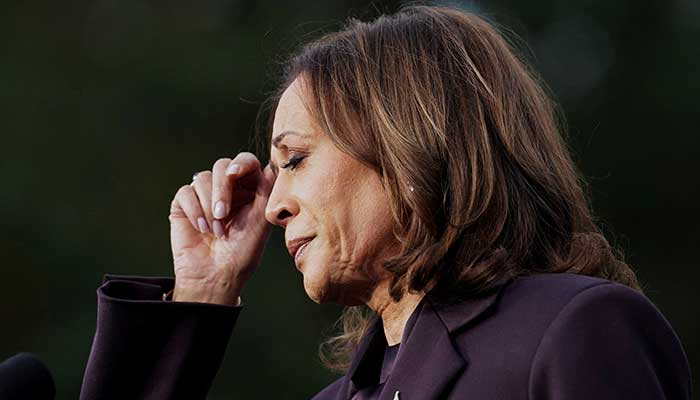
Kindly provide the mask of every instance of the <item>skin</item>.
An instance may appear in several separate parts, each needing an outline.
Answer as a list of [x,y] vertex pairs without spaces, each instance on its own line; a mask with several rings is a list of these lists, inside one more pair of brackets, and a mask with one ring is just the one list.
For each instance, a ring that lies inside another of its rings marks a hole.
[[376,262],[398,249],[392,234],[392,221],[387,194],[377,173],[367,166],[339,150],[314,122],[304,106],[303,79],[297,78],[283,93],[275,113],[270,160],[270,164],[263,169],[255,156],[249,153],[240,153],[233,159],[218,159],[211,170],[198,174],[194,184],[183,186],[177,193],[171,206],[171,242],[175,267],[176,283],[173,299],[177,301],[194,301],[233,305],[239,304],[241,290],[257,266],[272,225],[283,227],[287,241],[303,237],[314,237],[295,264],[303,276],[303,285],[308,296],[316,303],[333,302],[344,305],[365,304],[381,316],[388,345],[400,343],[406,321],[424,294],[407,293],[399,303],[393,302],[388,293],[389,275]]

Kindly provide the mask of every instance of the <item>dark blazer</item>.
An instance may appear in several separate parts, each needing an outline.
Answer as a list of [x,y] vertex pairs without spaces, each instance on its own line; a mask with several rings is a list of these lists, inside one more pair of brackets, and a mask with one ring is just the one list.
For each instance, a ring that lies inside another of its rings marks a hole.
[[[441,306],[428,295],[419,304],[406,326],[392,373],[385,384],[381,400],[468,399],[691,399],[690,369],[679,339],[658,309],[643,295],[623,285],[602,279],[565,273],[537,275],[509,281],[488,295],[449,306]],[[98,291],[98,317],[97,328],[81,391],[81,399],[204,399],[219,366],[231,332],[242,306],[232,307],[195,303],[162,302],[161,294],[173,286],[172,278],[154,278],[107,276]],[[370,361],[386,344],[381,319],[376,318],[361,342],[348,372],[315,395],[314,400],[351,399],[355,392],[372,381]]]

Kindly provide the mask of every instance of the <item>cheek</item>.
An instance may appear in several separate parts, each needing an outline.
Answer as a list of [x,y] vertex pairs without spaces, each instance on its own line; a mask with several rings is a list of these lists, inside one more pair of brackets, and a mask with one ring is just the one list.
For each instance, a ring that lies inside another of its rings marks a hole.
[[348,209],[353,206],[349,203],[349,198],[352,197],[352,192],[342,179],[338,177],[337,173],[326,173],[324,174],[318,174],[305,185],[303,198],[302,213],[306,213],[313,221],[313,223],[319,231],[318,234],[323,234],[325,240],[331,243],[335,243],[340,238],[343,228],[351,218],[348,214]]
[[312,164],[308,164],[309,168],[299,193],[302,218],[321,240],[314,252],[313,257],[309,257],[309,271],[305,270],[305,285],[320,284],[323,280],[339,283],[348,279],[353,280],[362,278],[355,275],[368,273],[367,269],[374,258],[379,257],[392,237],[392,220],[388,198],[381,184],[379,176],[367,167],[352,159],[342,156],[337,159],[329,156]]
[[347,208],[350,212],[348,216],[348,225],[358,245],[369,248],[385,244],[388,236],[392,229],[392,218],[389,199],[380,182],[378,177],[370,175],[355,185],[358,189],[353,195],[348,197],[349,204]]
[[372,203],[366,204],[366,208],[358,212],[354,234],[356,262],[363,265],[372,265],[378,262],[390,248],[393,235],[390,212],[384,209],[385,201],[381,203]]
[[[356,189],[336,200],[343,206],[336,208],[332,217],[326,219],[326,221],[333,221],[335,232],[331,245],[336,255],[336,262],[342,265],[346,265],[354,270],[361,269],[364,274],[371,274],[379,261],[391,247],[393,235],[393,221],[388,199],[379,183],[368,179],[360,183],[354,184]],[[346,274],[350,271],[342,271]]]

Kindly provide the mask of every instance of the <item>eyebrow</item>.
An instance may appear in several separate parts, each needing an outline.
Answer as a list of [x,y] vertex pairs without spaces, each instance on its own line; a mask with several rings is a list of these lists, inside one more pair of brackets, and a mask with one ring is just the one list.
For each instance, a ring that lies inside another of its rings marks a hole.
[[290,130],[286,130],[281,133],[274,138],[272,140],[272,144],[275,148],[279,148],[279,144],[284,138],[285,137],[289,135],[296,135],[302,137],[306,137],[307,135],[301,133],[296,131]]
[[[272,139],[272,146],[279,149],[280,147],[280,143],[286,136],[291,135],[295,135],[301,137],[307,137],[307,135],[301,133],[296,131],[290,130],[286,130],[281,133]],[[270,158],[269,163],[274,174],[277,175],[278,173],[278,168],[276,164]]]

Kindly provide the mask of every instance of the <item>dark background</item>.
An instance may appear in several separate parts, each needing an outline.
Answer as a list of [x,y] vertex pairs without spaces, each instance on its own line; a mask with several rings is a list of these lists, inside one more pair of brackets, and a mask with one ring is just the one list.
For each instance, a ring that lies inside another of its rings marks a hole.
[[[95,291],[104,273],[167,275],[172,274],[167,217],[170,200],[178,187],[190,181],[192,172],[209,168],[216,159],[249,149],[257,110],[276,80],[277,64],[297,44],[338,27],[349,16],[366,19],[397,10],[399,3],[351,1],[257,1],[206,0],[190,1],[100,0],[77,2],[4,1],[0,9],[0,204],[2,273],[0,277],[0,360],[20,351],[33,351],[47,362],[56,377],[59,400],[77,397],[95,326]],[[516,32],[530,48],[529,57],[553,89],[566,114],[576,160],[591,185],[594,207],[611,241],[623,247],[651,299],[667,317],[682,340],[692,366],[700,365],[697,277],[698,215],[698,144],[700,72],[700,2],[693,0],[657,1],[585,0],[576,2],[532,1],[461,2],[461,6],[487,15]],[[317,305],[306,297],[300,276],[283,246],[282,230],[275,229],[264,262],[242,295],[246,303],[209,398],[309,398],[334,379],[316,360],[318,342],[340,311],[336,305]]]

